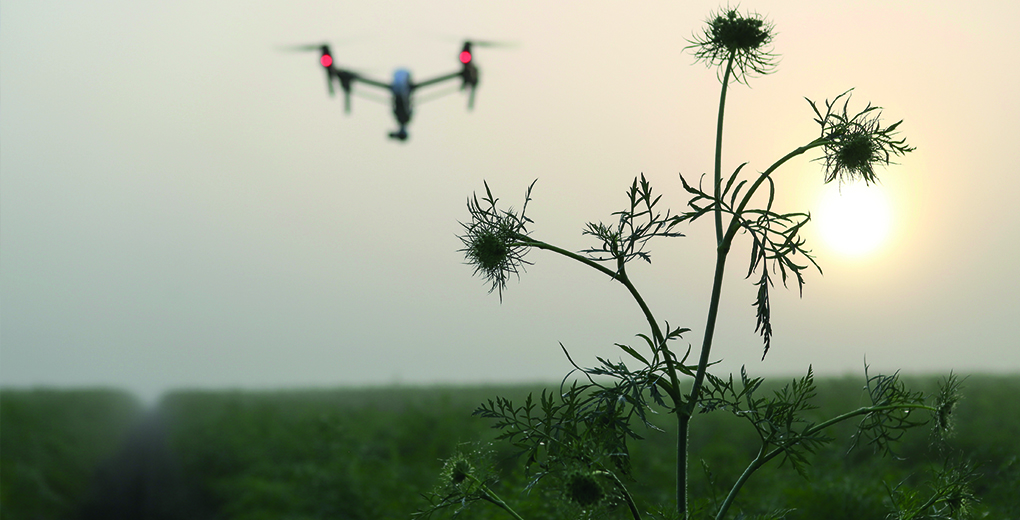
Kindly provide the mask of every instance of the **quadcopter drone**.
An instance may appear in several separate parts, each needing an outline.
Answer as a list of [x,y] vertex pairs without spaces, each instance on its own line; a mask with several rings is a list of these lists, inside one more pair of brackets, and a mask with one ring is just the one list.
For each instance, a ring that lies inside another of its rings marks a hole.
[[413,94],[419,89],[459,78],[461,82],[460,91],[468,90],[468,110],[473,108],[475,92],[479,79],[479,72],[473,61],[472,48],[501,45],[493,42],[468,41],[464,42],[458,57],[461,65],[460,70],[418,82],[413,81],[409,70],[401,68],[394,71],[392,81],[388,83],[367,77],[358,72],[336,67],[329,44],[320,44],[291,47],[290,50],[303,51],[321,51],[320,64],[325,71],[328,89],[331,96],[335,96],[334,79],[338,82],[344,93],[345,113],[350,113],[350,99],[353,85],[357,82],[388,91],[392,98],[392,111],[398,125],[398,130],[389,133],[390,138],[405,141],[408,137],[407,126],[410,122],[413,111]]

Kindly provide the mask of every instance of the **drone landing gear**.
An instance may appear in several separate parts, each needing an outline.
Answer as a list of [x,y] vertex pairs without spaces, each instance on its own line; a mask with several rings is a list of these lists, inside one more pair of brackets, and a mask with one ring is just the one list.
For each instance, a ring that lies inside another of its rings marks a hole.
[[402,141],[406,141],[408,137],[408,133],[404,127],[401,127],[400,130],[389,133],[389,138]]

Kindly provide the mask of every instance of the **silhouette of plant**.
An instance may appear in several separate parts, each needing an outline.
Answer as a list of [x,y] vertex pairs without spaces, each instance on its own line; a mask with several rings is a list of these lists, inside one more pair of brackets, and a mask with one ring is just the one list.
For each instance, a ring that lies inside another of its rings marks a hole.
[[[790,160],[817,148],[824,163],[824,181],[877,183],[876,169],[889,164],[892,158],[914,151],[896,132],[901,123],[883,124],[880,108],[869,104],[860,111],[850,110],[851,89],[824,103],[824,110],[808,99],[821,135],[787,153],[760,172],[747,174],[742,163],[728,176],[722,174],[722,135],[727,89],[731,83],[747,84],[750,79],[775,72],[774,26],[758,14],[727,8],[712,15],[687,48],[696,59],[717,70],[721,84],[713,175],[694,183],[680,175],[681,186],[690,197],[686,209],[678,214],[661,208],[660,198],[642,173],[627,189],[627,206],[609,222],[588,222],[582,233],[595,239],[593,246],[574,253],[533,237],[525,213],[535,182],[528,187],[521,210],[500,209],[486,182],[484,196],[468,199],[469,218],[461,237],[467,262],[502,296],[509,277],[519,277],[530,249],[552,252],[592,268],[625,287],[648,323],[637,346],[616,344],[628,357],[627,361],[598,357],[596,367],[580,367],[560,345],[574,369],[555,392],[545,391],[536,399],[530,394],[521,405],[499,396],[480,406],[474,414],[491,420],[520,456],[528,477],[526,490],[548,485],[586,516],[620,508],[638,520],[647,512],[667,518],[726,517],[745,482],[774,458],[804,474],[816,449],[834,440],[824,433],[830,426],[847,421],[858,421],[854,444],[865,443],[888,455],[905,431],[931,422],[935,441],[949,433],[951,410],[959,399],[960,381],[952,374],[933,397],[908,390],[897,375],[865,375],[868,404],[818,423],[808,419],[816,389],[812,370],[771,394],[762,390],[762,378],[752,377],[742,368],[738,379],[709,373],[726,263],[738,233],[750,238],[747,275],[757,287],[756,330],[763,339],[763,357],[770,351],[773,332],[769,294],[777,278],[785,286],[791,278],[802,292],[808,267],[821,271],[800,233],[811,217],[805,212],[780,212],[774,208],[776,185],[773,174]],[[715,225],[716,265],[698,359],[690,359],[692,349],[675,346],[690,329],[658,321],[629,277],[627,267],[635,258],[651,263],[650,240],[683,237],[680,228],[708,215]],[[758,452],[724,497],[695,507],[688,494],[688,435],[695,414],[726,411],[746,422],[758,436]],[[675,501],[671,504],[649,504],[644,512],[624,483],[641,477],[631,472],[629,443],[643,439],[637,429],[658,430],[648,417],[663,412],[677,420]],[[958,464],[939,473],[931,485],[933,493],[925,498],[898,485],[888,490],[898,519],[960,510],[969,497],[970,470]],[[515,517],[522,518],[486,484],[492,476],[476,476],[477,470],[460,455],[448,461],[442,483],[421,516],[479,501],[491,502]],[[785,512],[780,509],[767,517],[780,518]]]

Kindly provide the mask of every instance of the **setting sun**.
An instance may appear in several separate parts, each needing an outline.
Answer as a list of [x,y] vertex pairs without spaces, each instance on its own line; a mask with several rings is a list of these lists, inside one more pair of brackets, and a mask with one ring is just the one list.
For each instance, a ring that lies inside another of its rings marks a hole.
[[848,256],[862,256],[873,252],[883,244],[888,237],[892,221],[890,204],[883,188],[879,185],[866,186],[862,183],[847,184],[841,187],[834,183],[826,186],[820,197],[819,204],[815,214],[820,234],[824,242],[835,251]]

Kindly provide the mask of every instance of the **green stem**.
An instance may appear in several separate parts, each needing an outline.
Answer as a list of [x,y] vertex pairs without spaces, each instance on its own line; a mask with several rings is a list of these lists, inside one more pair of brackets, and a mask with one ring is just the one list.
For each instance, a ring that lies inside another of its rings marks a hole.
[[714,164],[714,194],[717,206],[715,212],[715,220],[717,244],[721,244],[723,237],[721,211],[719,205],[721,202],[721,169],[722,147],[723,127],[726,95],[728,88],[728,80],[731,74],[734,57],[732,53],[727,62],[727,66],[723,78],[718,110],[716,140]]
[[[740,226],[739,217],[756,191],[771,174],[787,161],[813,148],[825,144],[826,140],[819,138],[806,145],[796,149],[777,161],[758,177],[745,194],[739,205],[734,211],[726,234],[722,236],[717,249],[717,258],[712,291],[702,348],[697,370],[687,405],[680,415],[678,435],[685,437],[689,434],[689,423],[699,400],[709,361],[718,314],[726,260],[732,242]],[[678,496],[679,498],[680,464],[681,456],[678,456]],[[721,208],[717,197],[716,216],[721,218]],[[686,472],[687,454],[682,454],[684,469]],[[686,445],[682,446],[678,439],[678,450],[686,451]],[[686,493],[683,498],[684,510],[686,510]]]
[[716,516],[716,520],[722,520],[725,514],[731,505],[740,489],[743,485],[757,469],[764,465],[763,455],[767,445],[763,443],[758,453],[753,461],[748,466],[731,489],[729,493],[725,499]]
[[678,423],[677,456],[676,471],[677,478],[676,501],[679,514],[684,519],[689,518],[687,488],[688,443],[690,422],[697,402],[708,364],[721,293],[725,262],[729,249],[729,243],[723,233],[722,226],[722,176],[721,171],[723,127],[726,96],[734,58],[731,53],[723,76],[718,110],[714,167],[714,196],[715,200],[714,215],[717,243],[717,259],[711,299],[701,353],[695,378],[689,398],[684,407],[677,405]]
[[721,520],[743,486],[753,473],[765,464],[797,443],[804,437],[809,437],[821,431],[830,426],[854,417],[880,411],[910,409],[922,409],[934,411],[932,407],[924,405],[883,405],[879,406],[863,407],[845,413],[825,421],[806,430],[797,438],[783,443],[772,450],[766,452],[768,444],[764,441],[758,454],[734,484],[716,516],[716,520]]
[[686,406],[678,409],[677,504],[683,518],[687,518],[687,484],[686,480],[687,472],[687,440],[689,436],[690,422],[697,404],[706,374],[717,319],[725,268],[725,263],[729,248],[729,240],[725,240],[718,248],[713,287],[701,353],[696,374]]
[[635,503],[631,495],[623,483],[614,473],[607,471],[599,471],[598,474],[611,478],[623,494],[634,520],[641,520],[640,512]]
[[677,410],[678,425],[677,444],[676,450],[677,456],[676,479],[677,483],[676,496],[679,518],[684,519],[689,518],[689,514],[687,500],[687,478],[689,426],[691,416],[686,410],[687,406],[682,406],[678,403],[676,406]]
[[936,504],[941,497],[940,493],[937,492],[931,496],[925,503],[918,507],[903,520],[912,520],[919,515]]
[[757,190],[770,176],[774,171],[791,159],[817,147],[822,146],[829,142],[826,138],[818,138],[807,144],[797,148],[781,158],[764,171],[759,176],[747,191],[738,206],[734,209],[728,229],[723,241],[728,246],[739,229],[740,225],[739,217],[743,212],[752,197]]
[[637,303],[646,319],[651,330],[654,342],[662,350],[670,377],[670,386],[665,390],[678,407],[682,400],[679,388],[679,382],[671,353],[666,345],[665,338],[650,309],[636,288],[628,278],[621,262],[619,264],[619,270],[615,272],[591,259],[581,255],[535,239],[521,235],[516,237],[518,244],[554,252],[580,262],[599,271],[624,285]]
[[663,336],[649,308],[636,289],[623,272],[616,272],[584,256],[526,236],[522,235],[516,237],[519,244],[557,253],[582,263],[599,271],[613,279],[618,281],[626,287],[641,309],[651,329],[653,336],[657,342],[663,341]]
[[467,476],[475,481],[480,487],[482,494],[482,498],[499,507],[511,515],[518,520],[524,520],[520,515],[509,506],[485,484],[476,478],[470,475]]

